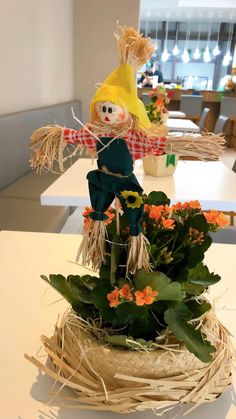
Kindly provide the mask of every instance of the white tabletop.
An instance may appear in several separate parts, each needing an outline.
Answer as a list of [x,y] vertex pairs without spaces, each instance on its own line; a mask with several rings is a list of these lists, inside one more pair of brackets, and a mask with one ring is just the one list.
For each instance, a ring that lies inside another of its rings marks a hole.
[[[172,202],[184,201],[197,199],[201,202],[203,209],[216,209],[226,211],[236,211],[236,174],[233,172],[221,162],[179,161],[175,172],[173,176],[160,178],[144,175],[142,161],[135,161],[135,173],[146,194],[152,191],[162,191],[166,193]],[[41,196],[41,205],[76,206],[84,206],[90,204],[87,180],[86,176],[89,171],[96,169],[96,161],[92,164],[91,159],[79,159],[46,190]]]
[[[45,401],[49,392],[52,391],[52,381],[37,370],[34,366],[24,359],[24,353],[34,356],[40,356],[40,361],[44,363],[47,358],[42,356],[40,338],[41,334],[51,335],[59,313],[63,313],[67,305],[63,299],[59,301],[60,295],[50,287],[40,278],[40,274],[60,273],[65,275],[72,274],[84,274],[85,270],[70,262],[75,258],[80,236],[57,234],[14,232],[2,231],[0,235],[0,320],[1,340],[0,351],[1,369],[0,392],[0,410],[2,419],[118,419],[122,417],[115,414],[100,412],[89,412],[63,408],[59,409],[42,404],[39,400]],[[219,296],[215,303],[218,317],[232,333],[236,335],[235,307],[236,303],[236,283],[233,276],[236,269],[236,249],[234,245],[213,244],[206,254],[206,262],[209,268],[222,276],[222,281],[212,287],[209,297],[211,301]],[[220,398],[211,404],[204,405],[187,415],[187,419],[198,419],[202,417],[209,419],[236,419],[236,407],[233,402],[231,393],[228,389]],[[134,419],[150,419],[155,417],[151,411],[129,415],[122,416]],[[178,408],[171,412],[163,415],[162,419],[172,419],[179,410]]]
[[169,117],[172,118],[185,118],[186,116],[187,115],[183,112],[179,111],[170,111],[168,110]]
[[191,120],[178,118],[168,118],[167,122],[167,126],[170,131],[174,131],[191,132],[195,133],[200,131],[200,129],[198,125],[197,125],[193,122]]

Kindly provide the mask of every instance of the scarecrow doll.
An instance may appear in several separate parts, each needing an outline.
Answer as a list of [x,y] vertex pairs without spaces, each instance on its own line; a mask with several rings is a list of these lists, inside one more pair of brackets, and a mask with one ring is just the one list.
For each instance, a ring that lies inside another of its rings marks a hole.
[[115,198],[120,204],[128,220],[130,228],[130,236],[128,246],[128,253],[127,270],[132,273],[141,268],[149,269],[148,241],[143,234],[141,225],[144,206],[142,195],[143,191],[133,172],[135,160],[151,154],[157,155],[162,154],[170,147],[173,152],[173,144],[168,140],[166,135],[157,135],[156,128],[152,126],[146,112],[144,105],[137,95],[135,71],[148,61],[154,50],[149,39],[144,38],[132,28],[120,27],[120,34],[116,34],[117,41],[120,58],[120,64],[106,79],[99,87],[91,102],[90,109],[91,120],[83,128],[78,130],[57,126],[49,126],[40,128],[32,134],[31,145],[32,152],[31,165],[36,170],[47,169],[52,170],[54,160],[58,161],[60,169],[63,170],[63,151],[71,145],[75,147],[73,154],[85,147],[89,154],[97,154],[97,169],[89,172],[87,176],[91,203],[93,211],[89,214],[90,220],[89,227],[84,231],[83,238],[78,254],[79,259],[81,257],[83,266],[91,264],[94,270],[98,270],[105,259],[106,221],[107,217],[106,212]]

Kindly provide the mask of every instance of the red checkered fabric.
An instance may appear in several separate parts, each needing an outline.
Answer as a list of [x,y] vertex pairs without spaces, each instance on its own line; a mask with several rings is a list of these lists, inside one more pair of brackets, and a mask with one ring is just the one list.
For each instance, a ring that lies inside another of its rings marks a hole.
[[[133,160],[139,159],[147,155],[160,155],[165,153],[164,149],[167,138],[163,137],[147,139],[145,133],[134,130],[130,130],[125,136],[122,136],[126,143]],[[92,149],[96,149],[97,140],[85,129],[76,130],[65,128],[64,131],[64,138],[67,143],[70,144],[80,143],[90,150]],[[109,134],[109,137],[115,137],[115,135]],[[100,134],[99,138],[103,136]]]

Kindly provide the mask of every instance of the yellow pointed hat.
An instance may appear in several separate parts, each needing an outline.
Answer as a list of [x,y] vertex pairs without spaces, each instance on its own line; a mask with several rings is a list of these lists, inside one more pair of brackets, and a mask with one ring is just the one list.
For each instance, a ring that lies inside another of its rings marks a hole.
[[147,115],[145,107],[142,101],[138,98],[137,91],[136,83],[133,66],[130,64],[122,64],[114,70],[106,79],[101,85],[98,89],[91,102],[90,109],[92,114],[94,110],[94,106],[96,102],[105,101],[109,101],[114,103],[119,106],[125,106],[129,112],[137,117],[141,126],[145,128],[149,128],[151,126],[150,121]]

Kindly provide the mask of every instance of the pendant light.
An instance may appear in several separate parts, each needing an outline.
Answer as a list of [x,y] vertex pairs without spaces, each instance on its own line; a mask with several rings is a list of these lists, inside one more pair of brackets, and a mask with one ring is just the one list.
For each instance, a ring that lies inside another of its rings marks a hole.
[[227,50],[223,58],[223,63],[222,61],[223,66],[228,66],[231,61],[232,61],[232,57],[230,52],[230,48],[232,40],[233,30],[233,24],[231,23],[229,27],[229,32],[227,44]]
[[184,63],[188,63],[190,60],[190,58],[187,47],[187,43],[189,36],[189,28],[187,23],[186,32],[185,46],[181,57]]
[[193,54],[193,58],[196,60],[198,60],[201,56],[200,49],[199,49],[200,33],[201,24],[199,23],[198,35],[197,46]]
[[156,32],[155,37],[156,43],[155,50],[159,49],[158,48],[158,26],[159,26],[157,21],[156,26]]
[[168,51],[167,46],[168,30],[168,20],[166,23],[166,33],[165,38],[164,49],[162,53],[161,60],[164,62],[166,62],[168,59],[170,55]]
[[205,63],[209,63],[211,60],[211,56],[209,46],[210,39],[211,33],[211,23],[209,26],[207,41],[207,45],[203,54],[203,59]]
[[177,44],[178,34],[179,23],[177,21],[176,26],[176,33],[175,42],[172,52],[173,55],[176,56],[178,55],[180,51]]
[[221,24],[219,23],[217,38],[215,48],[214,46],[213,52],[212,52],[214,56],[218,56],[221,52],[219,48],[219,37]]

